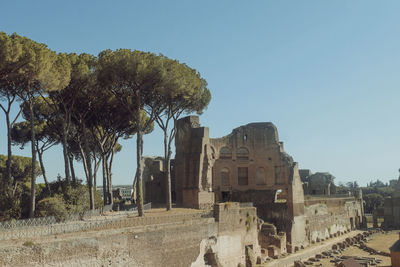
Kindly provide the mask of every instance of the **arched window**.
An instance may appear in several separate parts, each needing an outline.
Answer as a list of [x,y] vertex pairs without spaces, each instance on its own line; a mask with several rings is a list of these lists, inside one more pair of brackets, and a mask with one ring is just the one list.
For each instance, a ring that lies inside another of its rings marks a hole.
[[230,148],[226,147],[222,147],[220,150],[220,158],[225,159],[231,159],[232,157],[232,150],[231,152]]
[[248,160],[249,158],[249,152],[247,148],[243,147],[237,149],[237,159],[242,160]]
[[220,172],[221,178],[221,185],[225,186],[230,185],[230,178],[229,169],[227,168],[222,168]]
[[259,185],[264,185],[266,180],[265,169],[261,167],[256,170],[256,184]]

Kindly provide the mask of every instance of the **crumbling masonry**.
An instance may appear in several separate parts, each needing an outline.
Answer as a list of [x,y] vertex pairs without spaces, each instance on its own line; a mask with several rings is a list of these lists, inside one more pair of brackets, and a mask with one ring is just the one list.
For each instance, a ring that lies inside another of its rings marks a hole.
[[200,209],[211,209],[215,203],[228,202],[251,202],[257,209],[257,215],[264,221],[265,225],[261,222],[259,239],[261,247],[273,254],[289,252],[294,252],[312,242],[317,242],[356,228],[362,223],[363,214],[362,203],[362,197],[346,196],[335,196],[328,193],[321,196],[304,196],[303,183],[299,174],[298,165],[288,154],[284,152],[283,143],[279,141],[277,128],[270,122],[252,123],[234,129],[231,134],[220,138],[209,138],[209,128],[200,126],[198,116],[188,116],[177,121],[176,146],[176,152],[174,165],[176,202],[178,206]]

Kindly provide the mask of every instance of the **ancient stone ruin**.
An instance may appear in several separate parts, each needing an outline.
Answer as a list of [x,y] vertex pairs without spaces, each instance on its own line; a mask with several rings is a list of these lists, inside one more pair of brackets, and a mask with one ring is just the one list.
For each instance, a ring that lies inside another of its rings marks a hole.
[[[260,247],[265,255],[272,257],[278,255],[295,252],[313,243],[337,236],[357,228],[363,223],[362,193],[357,196],[347,195],[337,195],[331,189],[334,177],[328,173],[319,173],[313,174],[308,170],[299,171],[298,164],[284,150],[283,142],[280,142],[275,125],[269,122],[252,123],[236,128],[229,134],[220,138],[209,138],[209,128],[200,126],[199,117],[195,116],[189,116],[178,120],[175,144],[176,151],[173,169],[174,196],[177,206],[199,209],[212,209],[216,203],[238,202],[242,204],[256,207],[259,220],[259,232],[258,236]],[[146,201],[153,201],[147,192],[153,187],[145,188],[146,196]],[[149,177],[143,179],[149,182]]]
[[318,172],[314,174],[309,170],[308,169],[306,170],[302,169],[300,170],[299,171],[300,175],[303,182],[304,193],[308,195],[323,195],[330,196],[330,195],[335,193],[332,187],[333,187],[334,176],[327,172]]
[[[177,266],[260,266],[267,264],[278,266],[292,264],[307,254],[308,261],[297,261],[296,266],[310,265],[329,255],[330,244],[324,240],[343,235],[363,224],[362,195],[337,195],[333,189],[333,176],[326,173],[313,174],[308,170],[299,171],[298,164],[285,152],[276,127],[271,123],[251,123],[237,128],[222,138],[209,138],[209,128],[200,126],[198,117],[190,116],[177,121],[175,158],[171,165],[172,198],[178,207],[185,207],[193,209],[175,209],[161,212],[156,209],[141,217],[127,213],[95,221],[89,220],[78,223],[94,231],[81,232],[69,233],[67,240],[59,240],[58,235],[33,246],[22,246],[18,252],[24,257],[9,257],[9,247],[0,248],[0,266],[27,266],[34,262],[54,264],[54,258],[63,266],[70,266],[79,261],[79,265]],[[145,157],[143,171],[144,201],[153,205],[165,203],[166,187],[163,164],[164,160],[160,157]],[[361,242],[369,233],[355,237],[348,235],[335,239],[331,256],[339,263],[346,259],[337,257],[338,251],[356,242]],[[313,248],[285,257],[304,249],[317,243]],[[319,253],[308,256],[316,247]],[[60,231],[65,231],[64,225],[60,225]]]

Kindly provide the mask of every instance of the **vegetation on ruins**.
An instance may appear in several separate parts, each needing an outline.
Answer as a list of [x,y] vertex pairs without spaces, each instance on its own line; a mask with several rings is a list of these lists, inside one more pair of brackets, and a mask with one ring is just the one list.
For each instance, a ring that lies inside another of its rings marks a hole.
[[383,208],[384,204],[384,200],[386,197],[390,197],[395,190],[396,180],[395,180],[390,184],[386,184],[378,179],[376,181],[372,181],[364,187],[359,187],[356,181],[352,182],[348,182],[345,186],[343,183],[339,183],[336,187],[336,193],[342,194],[350,192],[356,196],[361,188],[363,196],[364,203],[364,207],[365,213],[372,213],[376,209]]
[[[197,71],[184,64],[161,55],[129,49],[107,50],[100,52],[98,57],[87,54],[63,54],[52,51],[45,45],[15,34],[9,35],[0,31],[0,108],[4,111],[7,130],[7,156],[0,157],[1,179],[1,200],[0,213],[1,219],[53,215],[60,219],[73,212],[81,213],[87,209],[93,209],[99,205],[99,198],[95,189],[98,169],[102,166],[102,172],[104,205],[113,203],[112,188],[112,167],[114,155],[123,148],[118,142],[119,138],[127,139],[136,134],[137,156],[137,170],[135,180],[135,187],[137,191],[137,203],[139,215],[143,215],[142,177],[143,161],[143,135],[152,132],[155,121],[164,132],[165,163],[164,167],[167,183],[167,210],[171,209],[171,189],[170,172],[171,144],[175,136],[175,123],[180,115],[195,112],[199,114],[206,108],[211,98],[206,82]],[[47,175],[43,155],[48,149],[58,144],[62,144],[65,179],[60,178],[55,182],[50,182],[51,178]],[[21,149],[31,142],[31,158],[12,156],[12,145],[18,145]],[[86,185],[82,185],[74,170],[74,161],[82,162],[86,178]],[[36,177],[42,174],[46,185],[36,185]],[[17,102],[20,106],[15,114],[11,110],[15,108]],[[24,120],[18,122],[21,114]],[[37,153],[39,164],[35,161]],[[28,205],[30,210],[24,210]],[[23,177],[18,173],[24,173]]]
[[377,178],[376,182],[371,182],[366,186],[368,187],[362,187],[363,194],[363,198],[365,202],[365,212],[368,213],[373,213],[374,209],[376,209],[383,208],[384,204],[384,200],[386,197],[390,197],[395,190],[395,185],[397,184],[385,184]]

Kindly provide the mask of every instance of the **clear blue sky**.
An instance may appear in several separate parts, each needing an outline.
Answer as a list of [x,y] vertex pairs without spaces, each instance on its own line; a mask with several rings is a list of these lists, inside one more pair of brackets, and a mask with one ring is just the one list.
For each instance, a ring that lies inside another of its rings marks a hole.
[[[1,4],[0,30],[10,34],[15,32],[47,45],[58,52],[85,52],[97,55],[103,49],[129,48],[160,53],[186,63],[199,71],[208,82],[212,95],[212,102],[200,119],[203,126],[209,126],[212,138],[229,134],[233,128],[250,122],[271,121],[277,126],[281,141],[285,142],[285,149],[301,167],[316,171],[330,171],[340,182],[356,181],[363,185],[376,178],[385,181],[397,178],[400,165],[400,124],[399,120],[400,88],[400,1],[337,0],[333,1],[308,0],[300,1],[172,1],[27,1],[8,1]],[[113,173],[114,184],[131,184],[135,171],[135,140],[123,142],[123,151],[116,156]],[[50,177],[56,177],[57,173],[63,174],[62,153],[57,147],[45,155],[46,164]],[[144,155],[162,155],[162,134],[157,130],[145,138]],[[1,116],[0,152],[6,154],[5,121]],[[29,151],[21,151],[15,146],[14,154],[29,155]],[[84,176],[81,168],[78,175]]]

